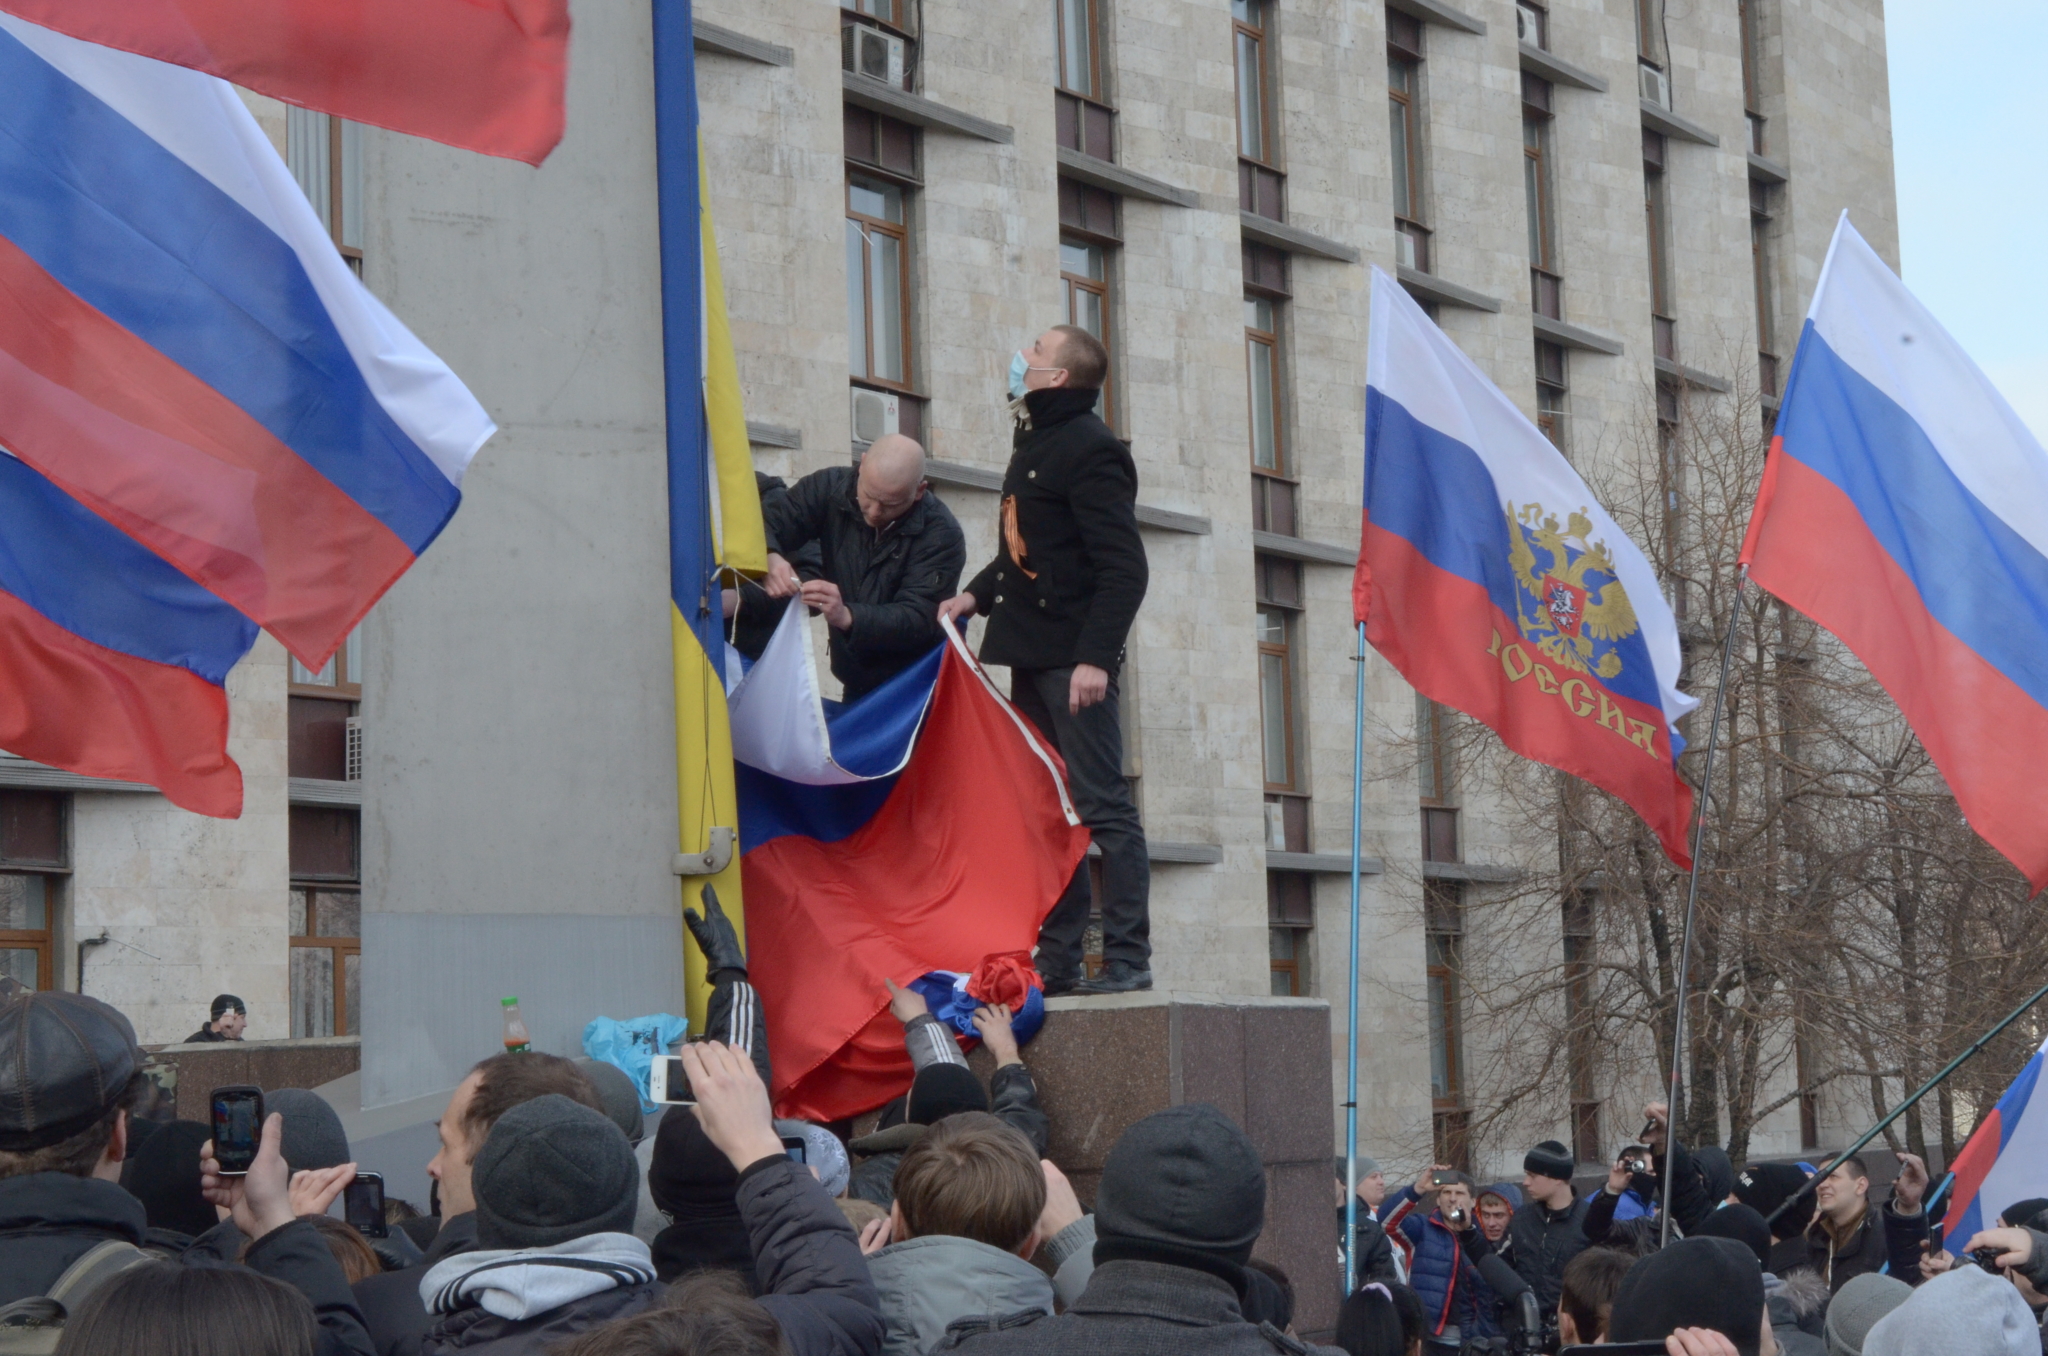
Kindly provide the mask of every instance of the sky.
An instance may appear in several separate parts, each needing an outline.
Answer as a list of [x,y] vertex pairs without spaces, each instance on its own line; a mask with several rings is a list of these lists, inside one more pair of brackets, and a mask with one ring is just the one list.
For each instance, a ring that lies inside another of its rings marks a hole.
[[2048,78],[2048,0],[1885,0],[1903,279],[1992,379],[2039,438],[2048,443]]

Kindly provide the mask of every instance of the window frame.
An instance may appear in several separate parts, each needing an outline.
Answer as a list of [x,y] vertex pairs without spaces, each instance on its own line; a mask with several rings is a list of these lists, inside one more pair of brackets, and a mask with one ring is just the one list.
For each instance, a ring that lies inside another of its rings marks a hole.
[[1531,248],[1531,267],[1557,277],[1554,160],[1550,144],[1553,119],[1549,113],[1537,111],[1525,103],[1523,115],[1523,142],[1525,198],[1530,216],[1528,225]]
[[[866,373],[848,373],[851,384],[916,395],[911,307],[913,262],[910,225],[912,186],[889,174],[849,160],[843,189],[844,219],[849,225],[858,224],[866,242],[861,252],[863,270],[861,291]],[[897,241],[900,258],[898,273],[898,320],[901,337],[901,380],[873,375],[876,353],[873,266],[874,249],[868,232],[875,231]],[[850,197],[857,179],[872,179],[901,194],[904,221],[897,223],[855,211]],[[849,340],[851,336],[851,319],[849,315]]]
[[[1270,641],[1264,637],[1263,616],[1256,638],[1259,661],[1261,767],[1264,791],[1269,794],[1295,792],[1300,787],[1301,773],[1298,740],[1295,650],[1299,611],[1270,601],[1256,603],[1257,612],[1277,614],[1280,621],[1282,640]],[[1281,733],[1286,762],[1284,780],[1272,780],[1268,746],[1269,692],[1266,676],[1268,658],[1279,660],[1278,692],[1280,701]]]
[[[1670,214],[1666,162],[1669,147],[1661,135],[1645,131],[1644,188],[1645,216],[1654,348],[1658,356],[1676,360],[1675,328],[1677,319],[1671,268]],[[1649,153],[1653,148],[1657,152],[1654,160]]]
[[[1112,375],[1117,370],[1113,307],[1111,295],[1112,245],[1069,228],[1062,228],[1059,243],[1062,248],[1077,248],[1099,251],[1103,277],[1095,279],[1068,272],[1063,259],[1060,274],[1066,323],[1088,329],[1077,317],[1074,305],[1076,292],[1096,296],[1100,314],[1100,333],[1090,330],[1110,354]],[[1106,380],[1101,390],[1099,416],[1113,429],[1117,427],[1113,380]]]
[[[68,793],[17,789],[0,789],[0,877],[34,877],[42,882],[43,927],[37,929],[0,929],[0,951],[32,951],[36,953],[36,992],[54,991],[59,984],[55,943],[59,928],[58,917],[65,899],[65,883],[70,875],[73,843],[72,798]],[[23,803],[46,809],[55,834],[47,855],[38,856],[24,844],[12,840],[7,823],[17,820],[12,807]]]
[[[361,944],[360,925],[362,882],[345,882],[319,877],[306,878],[293,875],[289,888],[295,894],[304,893],[309,928],[326,916],[319,901],[329,895],[355,895],[358,928],[354,936],[336,936],[321,932],[291,933],[288,926],[288,952],[326,950],[330,957],[333,1008],[329,1036],[360,1035],[360,1013],[352,1011],[347,998],[347,957],[356,956],[360,990]],[[317,1033],[302,1033],[297,1029],[301,1003],[298,993],[289,993],[288,1000],[293,1039],[307,1038]],[[293,989],[291,967],[288,963],[288,990]],[[348,1029],[351,1017],[357,1019],[356,1031]]]
[[[1570,354],[1563,346],[1538,339],[1535,343],[1535,378],[1538,427],[1560,451],[1565,451],[1569,414],[1569,386]],[[1545,359],[1547,355],[1555,358],[1557,376],[1554,380],[1547,377]],[[1554,403],[1546,403],[1546,395],[1554,393]]]
[[1776,265],[1771,234],[1773,216],[1769,210],[1769,187],[1752,180],[1750,212],[1754,298],[1757,314],[1759,385],[1764,396],[1775,399],[1779,394],[1779,372],[1781,364],[1777,343],[1777,306]]
[[1267,403],[1271,413],[1271,426],[1268,431],[1273,451],[1273,467],[1261,467],[1257,462],[1259,431],[1255,422],[1248,422],[1248,454],[1254,474],[1290,481],[1282,393],[1285,387],[1280,338],[1283,300],[1249,288],[1244,297],[1247,310],[1260,303],[1272,308],[1273,328],[1265,331],[1254,328],[1250,315],[1246,316],[1244,327],[1247,381],[1248,419],[1255,421],[1257,405],[1253,357],[1255,348],[1266,349],[1270,386]]
[[[1270,47],[1273,0],[1241,0],[1250,12],[1260,15],[1260,22],[1256,25],[1237,17],[1237,3],[1232,6],[1234,115],[1238,158],[1277,172],[1283,171],[1274,116],[1274,87]],[[1247,40],[1252,44],[1255,54],[1253,66],[1258,80],[1259,155],[1246,154],[1243,115],[1246,104],[1243,91],[1244,63],[1242,57],[1243,45]]]
[[[1462,970],[1463,902],[1458,882],[1425,881],[1426,999],[1430,1016],[1431,1098],[1435,1113],[1455,1112],[1465,1110],[1462,1008],[1459,978]],[[1437,1071],[1440,1058],[1444,1071],[1440,1092]]]
[[[1054,0],[1056,51],[1055,87],[1058,91],[1088,102],[1108,107],[1101,39],[1103,30],[1100,0]],[[1092,90],[1082,90],[1067,83],[1067,43],[1069,6],[1078,5],[1086,14],[1085,21]]]

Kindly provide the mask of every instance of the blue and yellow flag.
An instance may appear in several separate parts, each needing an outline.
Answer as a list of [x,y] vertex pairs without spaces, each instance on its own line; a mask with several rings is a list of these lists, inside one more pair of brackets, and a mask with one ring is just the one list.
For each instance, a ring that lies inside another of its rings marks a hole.
[[[692,858],[714,850],[720,829],[737,831],[737,814],[730,734],[722,675],[724,643],[720,594],[722,578],[765,572],[765,543],[708,205],[695,78],[690,0],[653,0],[658,192],[671,553],[671,627],[674,660],[680,852]],[[688,903],[695,904],[698,885],[711,883],[736,926],[743,926],[739,857],[731,836],[723,836],[732,855],[715,875],[681,877]],[[685,939],[692,1024],[701,1028],[706,992],[702,955]]]

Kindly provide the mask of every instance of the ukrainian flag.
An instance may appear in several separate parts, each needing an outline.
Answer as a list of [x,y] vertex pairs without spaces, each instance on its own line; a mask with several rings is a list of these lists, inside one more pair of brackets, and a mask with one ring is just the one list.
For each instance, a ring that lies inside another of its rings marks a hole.
[[[720,591],[724,578],[765,572],[765,543],[712,227],[702,158],[690,0],[653,0],[658,192],[671,551],[671,626],[674,662],[680,853],[693,858],[712,851],[723,836],[730,860],[713,875],[680,877],[687,902],[694,904],[699,885],[712,883],[735,926],[743,926],[733,761],[722,673],[724,645]],[[689,1017],[701,1029],[707,992],[702,955],[685,939]]]

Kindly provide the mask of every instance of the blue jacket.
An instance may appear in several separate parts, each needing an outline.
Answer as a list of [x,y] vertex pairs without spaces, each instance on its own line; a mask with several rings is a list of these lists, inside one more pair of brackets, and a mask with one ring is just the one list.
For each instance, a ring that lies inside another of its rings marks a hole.
[[[1494,1314],[1497,1297],[1459,1246],[1458,1237],[1433,1210],[1426,1219],[1419,1208],[1408,1211],[1398,1225],[1413,1247],[1409,1284],[1423,1300],[1426,1330],[1435,1335],[1455,1324],[1462,1338],[1489,1337],[1499,1334]],[[1381,1207],[1384,1215],[1403,1203],[1416,1199],[1412,1186],[1404,1186]]]

